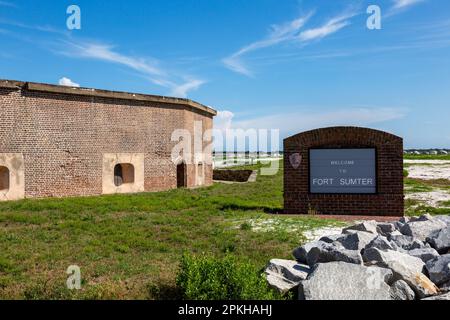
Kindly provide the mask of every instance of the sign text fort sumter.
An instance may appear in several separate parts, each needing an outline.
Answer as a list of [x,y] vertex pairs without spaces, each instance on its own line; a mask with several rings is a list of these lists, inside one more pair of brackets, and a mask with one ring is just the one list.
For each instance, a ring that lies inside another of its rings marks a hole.
[[376,193],[376,149],[310,149],[310,193],[361,193],[365,194]]

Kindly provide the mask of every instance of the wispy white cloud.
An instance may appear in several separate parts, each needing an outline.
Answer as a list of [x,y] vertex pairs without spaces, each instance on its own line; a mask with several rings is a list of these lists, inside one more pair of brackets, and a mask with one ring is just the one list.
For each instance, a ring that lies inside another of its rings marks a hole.
[[80,87],[80,84],[77,83],[72,81],[72,80],[66,77],[61,77],[63,78],[59,79],[59,85],[73,87]]
[[385,18],[389,18],[393,16],[395,16],[409,9],[409,8],[418,4],[427,1],[425,0],[391,0],[393,4],[392,5],[383,16]]
[[320,127],[343,125],[348,125],[365,126],[403,118],[408,111],[403,108],[359,108],[343,109],[339,111],[324,112],[318,113],[297,112],[293,113],[277,114],[255,118],[247,120],[235,121],[231,127],[235,128],[274,129],[279,129],[284,132],[293,133]]
[[179,85],[174,85],[172,88],[171,95],[178,97],[186,97],[189,91],[196,90],[202,86],[205,82],[205,81],[197,79],[191,79],[186,82]]
[[0,6],[15,8],[17,8],[17,5],[14,3],[7,1],[0,1]]
[[54,50],[54,52],[71,57],[78,58],[93,59],[125,66],[136,71],[154,84],[166,88],[170,90],[170,94],[179,97],[187,97],[188,93],[201,87],[206,81],[192,77],[182,76],[168,71],[162,67],[162,63],[157,59],[153,58],[145,58],[128,55],[118,52],[115,46],[107,44],[89,41],[62,40],[63,48]]
[[49,33],[51,33],[63,35],[67,35],[69,34],[69,30],[63,30],[52,27],[48,25],[31,25],[23,23],[18,21],[1,18],[0,19],[0,24],[3,25],[25,29],[42,32]]
[[393,0],[394,3],[393,6],[394,9],[403,9],[409,7],[418,3],[421,2],[426,1],[424,0]]
[[245,46],[230,56],[222,60],[226,67],[235,72],[250,76],[252,75],[251,71],[244,64],[241,59],[243,55],[256,50],[266,48],[285,42],[294,40],[302,27],[303,27],[313,14],[311,11],[310,13],[301,16],[291,21],[277,25],[272,25],[269,35],[265,38],[263,40],[257,41]]
[[92,42],[84,42],[64,41],[68,46],[62,53],[68,56],[96,59],[113,63],[124,65],[137,71],[151,75],[164,75],[163,71],[159,69],[157,59],[146,59],[135,57],[127,56],[120,53],[116,52],[114,47],[115,46]]
[[[127,55],[119,52],[115,46],[96,41],[88,41],[73,38],[70,32],[56,29],[50,26],[29,25],[16,21],[4,19],[0,18],[0,25],[7,25],[13,27],[37,31],[46,34],[59,34],[61,38],[55,41],[45,41],[45,48],[50,50],[54,53],[73,58],[77,58],[92,59],[124,66],[136,71],[141,76],[154,84],[168,89],[171,95],[175,95],[183,98],[187,97],[188,93],[201,87],[207,81],[173,71],[169,72],[167,67],[162,67],[163,63],[157,59],[149,57],[144,58],[137,56]],[[42,38],[34,36],[30,37],[7,30],[0,29],[0,33],[8,34],[18,39],[42,46]]]
[[335,17],[327,21],[326,23],[319,27],[309,29],[301,32],[299,36],[299,40],[304,42],[308,41],[321,39],[334,33],[349,25],[350,23],[349,19],[353,17],[355,13],[346,14]]
[[222,61],[227,68],[235,72],[248,76],[252,76],[253,75],[251,71],[245,64],[242,57],[246,54],[250,52],[284,43],[307,43],[315,40],[319,40],[339,31],[350,24],[350,19],[356,15],[356,11],[348,10],[346,12],[330,19],[320,26],[302,31],[303,28],[308,22],[314,13],[311,12],[287,23],[272,26],[268,37],[260,41],[255,42],[245,46],[230,56],[222,60]]

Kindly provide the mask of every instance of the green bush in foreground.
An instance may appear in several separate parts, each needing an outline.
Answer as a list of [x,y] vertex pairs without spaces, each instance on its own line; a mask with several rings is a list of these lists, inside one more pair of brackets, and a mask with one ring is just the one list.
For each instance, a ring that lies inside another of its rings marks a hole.
[[269,287],[260,270],[248,261],[239,261],[235,256],[228,254],[223,258],[217,258],[205,255],[195,256],[184,254],[181,260],[180,269],[176,280],[184,299],[191,300],[259,300],[282,299],[280,295]]

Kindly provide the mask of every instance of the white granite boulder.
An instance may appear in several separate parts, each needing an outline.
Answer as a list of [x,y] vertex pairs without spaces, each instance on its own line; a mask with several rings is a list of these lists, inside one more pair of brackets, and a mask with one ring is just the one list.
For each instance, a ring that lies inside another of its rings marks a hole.
[[441,229],[447,227],[446,223],[442,222],[441,220],[435,219],[431,219],[429,220],[419,220],[407,223],[400,230],[401,233],[405,235],[414,237],[414,238],[419,240],[424,241],[434,232]]
[[356,232],[349,234],[346,235],[337,239],[336,241],[342,244],[343,247],[348,250],[355,250],[360,251],[366,247],[373,239],[377,237],[377,235],[375,234],[363,231],[356,231]]
[[429,260],[426,265],[426,268],[428,272],[430,279],[438,286],[450,281],[450,254],[446,254],[435,258],[436,259]]
[[410,250],[407,252],[409,255],[414,257],[419,258],[425,263],[437,257],[439,257],[439,254],[435,249],[431,248],[419,248],[421,249],[416,249]]
[[277,290],[277,291],[281,293],[285,293],[298,286],[301,281],[306,279],[308,275],[311,271],[308,266],[297,263],[296,261],[279,259],[272,259],[269,263],[265,270],[266,278],[270,286]]
[[437,301],[449,301],[450,299],[450,292],[440,295],[438,295],[422,299],[422,300]]
[[391,250],[396,251],[398,248],[396,244],[387,240],[388,239],[383,236],[379,236],[376,236],[370,243],[366,245],[365,250],[371,248],[376,248],[380,250]]
[[448,227],[432,232],[427,238],[426,241],[435,249],[440,253],[443,254],[447,253],[450,249],[450,226],[446,226]]
[[425,264],[420,258],[417,258],[401,252],[390,250],[383,251],[376,248],[369,248],[364,251],[363,258],[365,262],[377,262],[386,267],[388,266],[390,262],[397,262],[402,264],[406,267],[410,269],[415,272],[420,273],[424,270]]
[[293,250],[292,254],[296,260],[300,263],[305,264],[307,264],[307,256],[311,248],[318,246],[325,243],[325,242],[318,240],[320,241],[315,241],[307,243]]
[[348,227],[344,228],[343,231],[344,235],[346,233],[350,233],[353,231],[362,231],[369,232],[375,234],[377,234],[377,222],[373,220],[369,220],[371,221],[365,221],[361,223]]
[[414,292],[405,281],[401,280],[396,280],[391,287],[390,292],[391,296],[393,300],[415,300],[415,294]]
[[302,281],[299,286],[299,300],[391,300],[390,286],[386,282],[386,278],[390,278],[392,275],[389,270],[377,267],[367,267],[360,265],[342,262],[330,262],[316,265],[312,272],[305,281]]
[[377,230],[378,234],[379,234],[386,237],[392,233],[393,232],[397,230],[396,226],[394,224],[390,223],[378,223],[377,226]]
[[319,245],[311,248],[307,255],[307,264],[311,267],[318,263],[323,263],[340,261],[349,263],[358,264],[362,264],[363,261],[360,252],[357,250],[348,250],[339,243],[334,243],[330,244],[322,242]]

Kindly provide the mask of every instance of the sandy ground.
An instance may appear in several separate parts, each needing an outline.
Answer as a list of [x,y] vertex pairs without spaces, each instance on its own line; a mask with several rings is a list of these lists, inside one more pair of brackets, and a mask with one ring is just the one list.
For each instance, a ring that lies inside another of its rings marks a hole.
[[410,160],[406,159],[405,161],[404,159],[404,163],[413,164],[434,164],[438,165],[443,164],[449,164],[450,166],[450,160]]
[[[405,160],[405,163],[413,165],[405,169],[409,172],[409,177],[412,178],[428,180],[441,179],[446,179],[450,180],[450,167],[450,161],[446,160]],[[449,180],[449,186],[450,182]]]
[[411,199],[418,200],[424,203],[425,205],[433,207],[444,207],[441,203],[441,202],[450,201],[450,193],[449,193],[444,190],[440,190],[438,189],[430,192],[426,192],[414,193],[406,194],[406,199]]
[[333,235],[342,233],[342,227],[326,227],[324,228],[320,228],[312,230],[304,231],[303,233],[305,237],[306,237],[308,241],[316,241],[325,236]]
[[[441,179],[445,179],[449,180],[449,187],[450,185],[450,160],[405,160],[405,163],[412,164],[412,166],[406,168],[409,173],[409,177],[412,178],[427,180]],[[435,207],[442,207],[441,202],[450,201],[450,193],[445,190],[437,188],[430,192],[422,192],[406,194],[406,198],[409,199],[419,200],[428,206]]]

